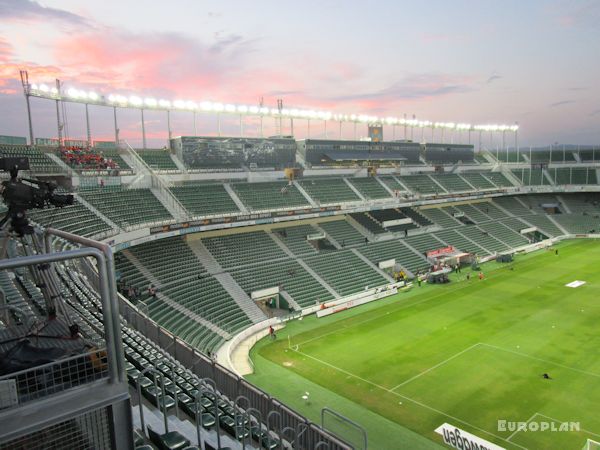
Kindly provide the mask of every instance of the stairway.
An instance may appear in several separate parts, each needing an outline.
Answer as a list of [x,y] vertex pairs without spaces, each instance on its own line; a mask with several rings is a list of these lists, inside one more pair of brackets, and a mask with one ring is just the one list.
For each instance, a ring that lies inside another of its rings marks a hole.
[[298,263],[310,274],[326,289],[330,292],[330,294],[334,296],[335,299],[341,298],[341,295],[339,294],[327,283],[311,268],[302,260],[298,259]]
[[160,291],[161,284],[159,280],[149,271],[143,265],[131,252],[125,250],[124,254],[135,267],[155,286],[159,288],[156,297],[174,309],[180,312],[186,316],[199,323],[227,340],[231,338],[230,334],[211,322],[198,315],[172,299]]
[[195,255],[204,266],[207,270],[209,274],[213,275],[224,272],[224,270],[204,245],[200,239],[191,241],[189,240],[186,241],[188,245]]
[[223,287],[236,302],[238,305],[250,319],[254,323],[258,323],[268,318],[266,316],[254,302],[238,284],[229,273],[223,273],[215,274],[214,278],[221,283]]

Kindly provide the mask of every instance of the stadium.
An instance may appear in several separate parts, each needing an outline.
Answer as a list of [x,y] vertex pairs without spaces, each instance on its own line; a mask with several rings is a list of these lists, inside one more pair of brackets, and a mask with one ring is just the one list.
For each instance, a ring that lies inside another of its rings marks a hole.
[[[2,255],[0,266],[0,450],[61,449],[331,449],[600,449],[600,361],[597,357],[600,286],[600,146],[588,145],[520,146],[522,128],[516,122],[501,124],[440,121],[321,108],[211,101],[170,99],[149,92],[107,91],[79,85],[76,80],[37,78],[25,68],[13,75],[23,94],[25,134],[0,135]],[[123,135],[122,122],[129,113],[140,119],[135,140]],[[109,118],[110,132],[94,134],[101,114]],[[164,126],[158,139],[147,130],[159,115]],[[187,122],[187,134],[175,132],[175,120]],[[68,129],[74,123],[83,124],[77,132]],[[39,121],[52,122],[51,133]]]

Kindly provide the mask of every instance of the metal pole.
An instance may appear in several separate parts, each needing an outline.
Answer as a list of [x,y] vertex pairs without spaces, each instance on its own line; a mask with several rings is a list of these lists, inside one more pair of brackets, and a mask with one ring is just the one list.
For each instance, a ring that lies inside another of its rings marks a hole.
[[[57,128],[58,134],[58,143],[59,147],[62,147],[62,128],[60,116],[60,104],[59,106],[60,101],[58,98],[56,101]],[[60,82],[57,78],[56,83],[56,87],[60,95]]]
[[310,138],[310,119],[307,119],[307,138]]
[[243,123],[242,116],[240,113],[239,119],[240,133],[240,137],[243,137]]
[[29,131],[30,145],[34,145],[34,138],[31,113],[29,89],[30,89],[28,77],[28,72],[24,70],[20,70],[20,75],[23,87],[26,103],[27,110]]
[[170,110],[167,110],[167,116],[168,132],[168,136],[169,142],[171,141],[172,137],[171,123],[170,116]]
[[219,112],[217,115],[218,134],[219,138],[221,135],[221,120]]
[[294,135],[294,119],[292,118],[290,118],[290,122],[291,134],[292,138]]
[[264,137],[263,130],[263,117],[261,114],[260,119],[260,136],[263,137]]
[[87,144],[89,149],[91,146],[91,136],[90,125],[89,116],[88,105],[89,104],[85,103],[86,124],[87,138]]
[[357,138],[357,124],[358,123],[354,122],[354,140],[358,139]]
[[339,138],[341,141],[342,137],[342,122],[340,119],[339,126]]
[[193,113],[193,118],[194,132],[194,136],[197,136],[197,122],[196,124],[197,114],[195,110]]
[[324,120],[324,131],[325,139],[327,139],[327,122],[328,121]]
[[119,140],[119,131],[117,121],[117,113],[116,106],[113,107],[114,118],[114,122],[115,138],[115,145],[118,146]]
[[146,134],[145,129],[144,110],[143,108],[140,109],[141,113],[141,123],[142,131],[143,145],[143,149],[146,149],[147,147]]

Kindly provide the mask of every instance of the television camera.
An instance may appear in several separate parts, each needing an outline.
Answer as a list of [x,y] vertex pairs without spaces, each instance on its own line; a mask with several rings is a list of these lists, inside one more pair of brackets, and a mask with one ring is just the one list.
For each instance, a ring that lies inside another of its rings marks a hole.
[[0,222],[0,228],[4,227],[6,223],[10,223],[12,229],[19,237],[33,233],[33,228],[29,223],[26,214],[27,209],[42,209],[47,206],[63,207],[74,203],[74,195],[54,193],[57,187],[56,183],[17,177],[19,170],[29,170],[30,167],[28,157],[6,157],[0,159],[0,170],[10,172],[10,180],[2,181],[2,196],[8,208],[8,212]]

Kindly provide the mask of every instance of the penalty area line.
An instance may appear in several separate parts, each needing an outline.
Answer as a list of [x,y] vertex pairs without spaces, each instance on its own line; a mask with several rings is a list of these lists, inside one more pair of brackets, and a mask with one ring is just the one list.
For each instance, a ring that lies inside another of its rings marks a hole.
[[[560,424],[569,423],[569,422],[562,421],[551,417],[540,413],[538,412],[536,415],[552,421],[560,423]],[[589,434],[596,437],[600,437],[600,434],[597,434],[588,430],[579,427],[579,431],[582,432]]]
[[524,450],[528,450],[527,448],[515,443],[508,441],[504,438],[484,429],[478,427],[470,423],[432,407],[419,401],[399,393],[366,379],[347,371],[327,362],[297,350],[292,350],[297,353],[313,360],[321,364],[329,367],[337,371],[376,387],[381,390],[398,397],[406,400],[414,404],[431,411],[444,416],[488,435],[509,443]]

